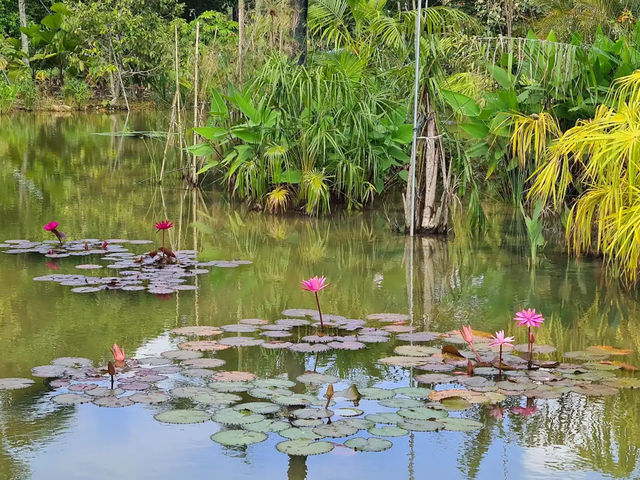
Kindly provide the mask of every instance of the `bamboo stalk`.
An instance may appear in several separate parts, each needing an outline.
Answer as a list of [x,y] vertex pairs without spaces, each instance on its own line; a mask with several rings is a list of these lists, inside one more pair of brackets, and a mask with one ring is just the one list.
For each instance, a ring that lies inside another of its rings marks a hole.
[[[198,86],[199,77],[198,79],[199,69],[199,33],[200,25],[199,27],[199,20],[196,24],[195,54],[194,88],[194,120],[193,126],[194,130],[193,135],[193,144],[195,145],[199,139],[195,129],[199,122],[198,119]],[[191,166],[190,181],[191,185],[195,187],[198,183],[197,176],[197,157],[193,153]]]

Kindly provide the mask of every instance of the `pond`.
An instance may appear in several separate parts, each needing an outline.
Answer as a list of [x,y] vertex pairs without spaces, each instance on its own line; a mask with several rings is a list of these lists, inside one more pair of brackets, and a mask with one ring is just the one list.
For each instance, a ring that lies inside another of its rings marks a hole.
[[[384,451],[367,453],[343,445],[352,438],[369,436],[369,419],[356,423],[359,434],[324,438],[331,452],[307,456],[282,454],[276,446],[287,439],[278,433],[256,434],[257,443],[241,447],[222,446],[210,437],[233,426],[208,419],[228,406],[177,395],[158,405],[138,403],[121,408],[102,407],[88,401],[66,406],[51,400],[69,385],[30,375],[32,369],[62,357],[84,357],[103,368],[111,358],[110,346],[118,342],[130,358],[153,358],[157,368],[178,364],[159,355],[192,338],[172,334],[170,330],[187,326],[223,326],[259,318],[274,324],[287,309],[315,309],[314,295],[299,288],[302,279],[325,274],[330,285],[319,293],[326,319],[363,319],[372,314],[390,312],[407,316],[368,320],[366,327],[391,330],[388,341],[368,342],[362,350],[331,349],[312,354],[256,345],[203,354],[226,362],[211,372],[248,371],[263,379],[278,378],[282,388],[311,395],[320,407],[331,377],[304,384],[295,379],[310,371],[337,377],[332,407],[346,419],[399,410],[376,401],[374,386],[389,390],[396,387],[451,388],[456,382],[418,383],[415,377],[430,372],[378,360],[397,355],[397,345],[426,345],[438,350],[456,336],[422,344],[400,340],[398,332],[448,332],[470,323],[479,332],[503,330],[525,344],[527,331],[511,320],[517,310],[534,307],[547,319],[537,331],[536,344],[555,345],[558,351],[541,357],[546,361],[573,362],[562,355],[600,345],[633,351],[622,356],[586,356],[595,369],[564,376],[589,375],[597,380],[638,377],[619,364],[640,365],[640,319],[637,295],[608,280],[598,259],[569,260],[561,246],[547,245],[535,270],[529,269],[527,240],[518,219],[497,209],[483,238],[416,239],[413,243],[391,231],[389,218],[400,213],[392,202],[361,213],[337,212],[328,218],[273,217],[232,205],[210,185],[198,192],[185,190],[173,172],[161,187],[149,181],[160,170],[164,139],[100,135],[125,129],[124,114],[26,115],[0,116],[0,214],[3,240],[52,240],[41,226],[55,219],[70,239],[110,239],[110,256],[48,258],[36,253],[0,254],[0,377],[32,378],[36,383],[25,389],[0,391],[0,478],[23,478],[175,478],[350,479],[354,478],[539,479],[639,478],[640,390],[627,388],[605,395],[583,394],[572,386],[548,398],[509,393],[496,404],[453,401],[441,414],[480,421],[482,428],[448,428],[431,431],[377,427]],[[113,275],[108,266],[124,248],[141,255],[150,245],[122,242],[117,239],[162,241],[153,224],[166,218],[175,222],[166,239],[173,250],[196,250],[201,272],[185,279],[197,288],[167,293],[106,288],[81,294],[58,282],[33,280],[48,275]],[[168,121],[164,114],[133,114],[125,123],[130,131],[162,131]],[[174,424],[156,416],[173,408],[204,411],[202,423]],[[393,391],[402,411],[424,412],[422,389]],[[164,392],[185,384],[206,385],[206,379],[173,374],[167,369],[155,387]],[[281,340],[300,343],[303,336],[317,333],[317,326],[282,328],[292,336]],[[257,332],[225,332],[222,337],[262,338],[274,329]],[[347,399],[351,385],[368,394],[356,401]],[[245,401],[266,401],[247,394],[254,384],[236,393]],[[101,263],[102,270],[88,272],[74,267],[89,263]],[[154,368],[131,366],[138,376]],[[126,386],[126,367],[115,380]],[[328,335],[353,335],[333,327]],[[327,422],[311,419],[308,430]],[[216,264],[216,261],[243,260],[240,264]],[[454,342],[462,352],[465,342]]]

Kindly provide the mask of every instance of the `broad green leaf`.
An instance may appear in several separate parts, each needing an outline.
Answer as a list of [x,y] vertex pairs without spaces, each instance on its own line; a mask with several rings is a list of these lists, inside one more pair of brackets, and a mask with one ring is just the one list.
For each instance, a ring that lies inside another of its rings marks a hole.
[[480,109],[475,100],[467,96],[447,90],[441,90],[440,93],[446,102],[453,108],[455,112],[466,116],[470,116],[474,117],[480,115]]
[[301,180],[301,173],[299,170],[291,169],[287,169],[279,175],[276,180],[278,183],[299,184]]
[[472,137],[478,139],[484,139],[488,136],[489,132],[489,128],[485,124],[478,122],[474,123],[463,123],[459,126]]
[[41,24],[54,31],[59,29],[62,25],[63,17],[61,14],[57,13],[45,16],[41,21]]
[[197,175],[199,175],[213,168],[219,164],[219,162],[217,161],[213,161],[204,165],[197,173]]
[[405,124],[400,126],[397,130],[393,139],[392,140],[397,143],[406,144],[411,142],[413,138],[413,124]]
[[218,127],[197,127],[192,130],[199,135],[208,140],[219,140],[224,138],[227,133],[226,129]]
[[487,64],[486,68],[489,72],[502,88],[506,90],[510,90],[514,88],[514,87],[511,75],[504,69],[495,65]]
[[260,132],[255,130],[254,128],[243,126],[237,126],[231,128],[231,133],[240,139],[252,144],[260,143],[259,142],[261,138]]
[[186,150],[196,156],[206,156],[211,155],[214,151],[212,147],[208,144],[204,143],[199,143],[201,144],[196,144],[188,147]]
[[225,101],[221,94],[217,90],[213,90],[211,96],[211,107],[210,112],[211,116],[218,117],[227,118],[229,115],[228,109]]

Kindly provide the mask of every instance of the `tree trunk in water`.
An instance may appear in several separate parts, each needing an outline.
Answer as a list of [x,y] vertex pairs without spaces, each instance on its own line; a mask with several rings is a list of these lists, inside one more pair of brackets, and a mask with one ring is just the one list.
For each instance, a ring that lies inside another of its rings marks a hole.
[[[18,4],[20,24],[21,27],[27,27],[27,20],[26,15],[25,0],[18,0]],[[21,46],[22,50],[25,54],[25,58],[23,59],[26,65],[29,66],[29,59],[28,61],[29,53],[29,43],[27,35],[21,32]]]
[[[420,136],[421,147],[417,148],[415,177],[416,181],[415,207],[414,212],[415,232],[419,234],[447,234],[450,196],[451,168],[447,164],[445,158],[435,112],[429,94],[424,91],[421,97],[423,114]],[[404,197],[405,217],[405,231],[408,232],[411,219],[411,184],[412,172],[410,171],[406,193]]]
[[308,0],[292,0],[292,6],[295,13],[294,22],[295,23],[293,35],[295,44],[293,55],[298,58],[298,63],[302,65],[306,64],[307,52],[307,27],[308,5]]

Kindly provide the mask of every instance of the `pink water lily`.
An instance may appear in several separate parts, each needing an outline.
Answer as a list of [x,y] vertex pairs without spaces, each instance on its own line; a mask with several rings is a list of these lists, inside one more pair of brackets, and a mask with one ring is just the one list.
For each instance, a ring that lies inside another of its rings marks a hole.
[[326,283],[326,277],[322,276],[322,277],[315,276],[307,280],[303,280],[301,288],[304,290],[316,293],[328,286],[328,283]]
[[115,342],[111,350],[114,358],[117,363],[122,363],[126,360],[125,350],[117,345]]
[[514,337],[505,337],[504,329],[500,331],[496,332],[494,336],[492,336],[488,346],[497,347],[495,346],[502,347],[502,346],[509,347],[514,347],[514,343],[515,341]]
[[468,343],[473,352],[476,356],[478,362],[483,362],[479,355],[475,348],[474,344],[474,340],[473,331],[470,325],[463,325],[460,330],[461,335],[464,340]]
[[517,312],[513,320],[519,322],[518,326],[528,326],[528,332],[527,338],[528,342],[528,369],[532,369],[532,354],[533,344],[535,341],[535,336],[530,327],[539,327],[544,321],[543,316],[534,309],[524,309],[519,312]]
[[326,283],[326,277],[322,276],[322,277],[315,276],[307,280],[303,280],[301,288],[304,290],[312,292],[315,294],[319,317],[321,330],[324,331],[324,327],[321,309],[319,299],[318,292],[328,286],[328,283]]
[[155,224],[156,231],[162,231],[162,248],[158,249],[162,252],[162,261],[168,261],[170,256],[167,256],[168,249],[165,248],[165,231],[173,227],[173,222],[168,220],[164,220]]
[[499,347],[499,366],[498,364],[499,372],[499,376],[502,376],[502,361],[503,347],[514,347],[514,337],[505,337],[504,329],[496,332],[494,336],[492,336],[488,346]]
[[63,242],[63,241],[66,236],[63,232],[58,231],[58,227],[59,223],[57,221],[53,221],[47,223],[43,226],[44,230],[52,232],[56,237],[62,246]]
[[518,326],[539,327],[544,322],[544,318],[541,314],[537,313],[535,309],[525,309],[517,313],[513,320],[519,322]]

